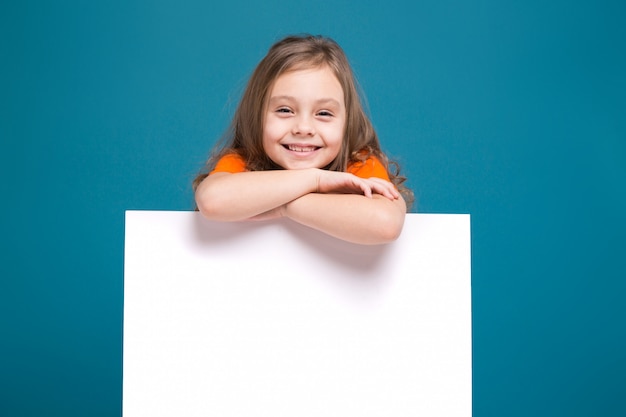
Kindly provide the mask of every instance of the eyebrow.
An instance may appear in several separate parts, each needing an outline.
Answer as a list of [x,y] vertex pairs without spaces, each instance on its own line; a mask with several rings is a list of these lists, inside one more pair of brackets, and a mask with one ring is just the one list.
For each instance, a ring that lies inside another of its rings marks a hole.
[[[340,102],[337,100],[333,98],[322,98],[315,101],[316,104],[333,104],[339,106],[340,106]],[[297,101],[294,96],[285,95],[282,95],[278,96],[274,96],[270,98],[270,103],[277,101],[283,100],[292,101]]]

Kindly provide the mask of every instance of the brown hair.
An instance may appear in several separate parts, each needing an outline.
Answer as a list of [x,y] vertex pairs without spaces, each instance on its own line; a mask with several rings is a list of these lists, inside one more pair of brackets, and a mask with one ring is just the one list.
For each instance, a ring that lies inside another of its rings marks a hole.
[[193,183],[194,190],[223,155],[230,153],[236,153],[244,159],[247,169],[252,171],[282,169],[265,154],[262,141],[263,133],[264,114],[273,84],[280,75],[288,71],[328,66],[336,76],[344,92],[346,116],[344,139],[337,157],[326,169],[337,171],[346,171],[350,163],[366,160],[370,155],[374,155],[385,165],[392,181],[403,195],[409,207],[413,202],[413,193],[402,184],[407,179],[399,174],[399,167],[397,163],[388,161],[381,149],[377,135],[363,107],[357,82],[344,51],[333,39],[320,36],[304,35],[286,37],[274,44],[255,69],[248,82],[222,146],[215,149],[207,163],[204,172],[196,177]]

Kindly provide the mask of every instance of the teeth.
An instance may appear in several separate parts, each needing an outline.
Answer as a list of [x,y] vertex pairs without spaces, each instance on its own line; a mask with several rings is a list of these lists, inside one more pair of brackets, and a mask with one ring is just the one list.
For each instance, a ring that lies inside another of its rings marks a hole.
[[291,145],[287,145],[288,149],[292,151],[299,152],[309,152],[314,151],[318,148],[317,147],[311,146],[306,146]]

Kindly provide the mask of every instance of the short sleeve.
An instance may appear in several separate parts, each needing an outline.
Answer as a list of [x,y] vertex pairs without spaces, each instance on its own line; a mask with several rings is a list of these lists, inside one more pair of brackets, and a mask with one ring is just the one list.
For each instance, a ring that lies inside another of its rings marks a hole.
[[209,175],[218,172],[236,173],[243,172],[247,171],[245,162],[242,157],[236,154],[232,153],[222,156],[218,161],[216,165]]
[[370,156],[363,162],[357,162],[353,163],[348,166],[347,171],[361,178],[368,178],[375,177],[390,181],[388,173],[386,169],[380,160],[374,156]]

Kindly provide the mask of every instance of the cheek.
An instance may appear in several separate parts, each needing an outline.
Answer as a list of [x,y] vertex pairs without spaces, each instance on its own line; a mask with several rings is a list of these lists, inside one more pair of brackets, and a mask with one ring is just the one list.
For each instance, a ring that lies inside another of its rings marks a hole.
[[327,138],[329,143],[327,145],[337,148],[341,146],[344,136],[344,129],[340,127],[334,126],[328,129],[326,133]]
[[263,133],[263,138],[264,142],[269,141],[276,138],[281,135],[281,126],[280,122],[276,120],[271,118],[266,118],[264,126],[262,131]]

